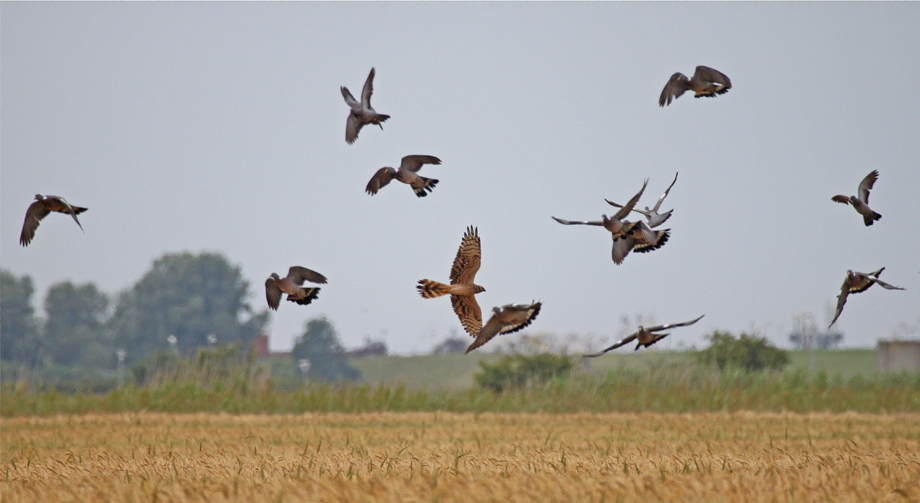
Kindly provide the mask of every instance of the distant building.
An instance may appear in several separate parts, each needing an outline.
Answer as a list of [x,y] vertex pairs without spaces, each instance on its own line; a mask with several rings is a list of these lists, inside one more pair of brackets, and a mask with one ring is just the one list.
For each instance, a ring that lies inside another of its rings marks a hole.
[[448,338],[438,345],[432,350],[432,354],[447,354],[464,353],[470,343],[467,340],[459,338]]
[[283,352],[271,352],[269,346],[269,336],[266,334],[262,334],[257,336],[254,342],[254,348],[257,358],[287,358],[291,357],[291,351]]
[[383,341],[372,341],[369,337],[365,337],[363,346],[353,350],[347,351],[346,355],[350,357],[382,356],[386,356],[388,353],[388,349],[386,345]]
[[887,341],[879,340],[876,349],[876,371],[883,372],[914,371],[920,370],[920,341]]

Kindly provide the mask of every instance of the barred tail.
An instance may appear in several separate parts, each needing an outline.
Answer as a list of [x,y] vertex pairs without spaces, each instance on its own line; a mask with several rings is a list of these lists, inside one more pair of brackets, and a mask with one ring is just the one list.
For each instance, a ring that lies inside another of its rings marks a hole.
[[449,285],[427,279],[423,279],[418,282],[417,288],[420,294],[424,298],[434,298],[449,294]]
[[426,191],[431,192],[438,182],[437,179],[426,178],[422,177],[417,177],[422,183],[418,186],[414,185],[412,187],[415,193],[419,197],[424,197],[427,195]]
[[320,288],[301,288],[299,297],[292,297],[289,295],[287,296],[287,300],[295,303],[301,305],[307,305],[317,298],[320,290]]

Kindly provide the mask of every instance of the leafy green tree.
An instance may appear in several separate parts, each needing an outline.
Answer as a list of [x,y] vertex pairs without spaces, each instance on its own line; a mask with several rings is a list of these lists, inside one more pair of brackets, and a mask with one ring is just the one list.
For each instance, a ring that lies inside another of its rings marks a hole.
[[267,312],[256,313],[245,300],[249,292],[249,285],[243,278],[239,267],[231,265],[223,255],[214,253],[193,254],[185,252],[165,255],[154,261],[152,269],[128,291],[119,296],[111,324],[117,343],[127,350],[129,361],[137,361],[154,351],[171,349],[168,337],[173,334],[177,341],[176,348],[183,354],[190,354],[195,348],[208,346],[208,335],[215,334],[220,344],[241,343],[248,347],[268,320]]
[[710,344],[707,349],[697,352],[696,357],[698,362],[708,365],[713,365],[722,370],[729,368],[739,368],[751,371],[758,371],[766,369],[780,370],[789,363],[789,356],[787,352],[777,348],[768,342],[765,337],[743,333],[736,338],[732,333],[716,331],[706,337]]
[[43,328],[43,342],[45,354],[51,357],[54,363],[67,366],[79,365],[101,368],[114,367],[116,348],[112,339],[107,336],[105,325],[109,300],[106,294],[102,292],[92,282],[77,286],[69,281],[55,284],[49,288],[44,304],[47,317]]
[[305,331],[295,342],[292,352],[292,357],[297,361],[304,359],[309,360],[310,364],[308,375],[326,381],[349,380],[357,380],[360,376],[360,371],[349,364],[346,358],[344,348],[332,323],[325,316],[307,321],[305,325]]
[[566,376],[573,369],[573,363],[570,357],[563,355],[554,355],[547,352],[531,356],[521,354],[507,355],[493,365],[479,361],[482,371],[474,376],[477,386],[496,392],[500,392],[511,389],[521,389],[529,385],[544,385],[553,378]]
[[18,361],[34,367],[38,362],[40,346],[32,301],[34,290],[31,278],[26,275],[18,278],[6,270],[0,270],[0,358],[7,361]]

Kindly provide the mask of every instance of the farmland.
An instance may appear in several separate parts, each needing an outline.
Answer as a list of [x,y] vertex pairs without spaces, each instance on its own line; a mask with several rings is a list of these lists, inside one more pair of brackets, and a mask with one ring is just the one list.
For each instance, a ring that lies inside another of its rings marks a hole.
[[402,413],[255,415],[135,413],[72,416],[3,418],[1,491],[5,501],[32,502],[69,501],[232,501],[270,502],[299,501],[648,501],[916,501],[920,496],[920,414],[727,413],[665,414],[646,413],[556,414],[410,412]]

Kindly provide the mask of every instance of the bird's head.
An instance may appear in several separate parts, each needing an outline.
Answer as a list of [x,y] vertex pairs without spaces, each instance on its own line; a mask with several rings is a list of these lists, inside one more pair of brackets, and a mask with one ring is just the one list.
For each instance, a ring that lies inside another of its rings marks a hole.
[[280,278],[278,274],[273,272],[270,276],[270,279],[273,279],[277,281],[281,279]]
[[34,198],[35,200],[40,201],[44,200],[44,196],[43,196],[40,194],[36,194]]

